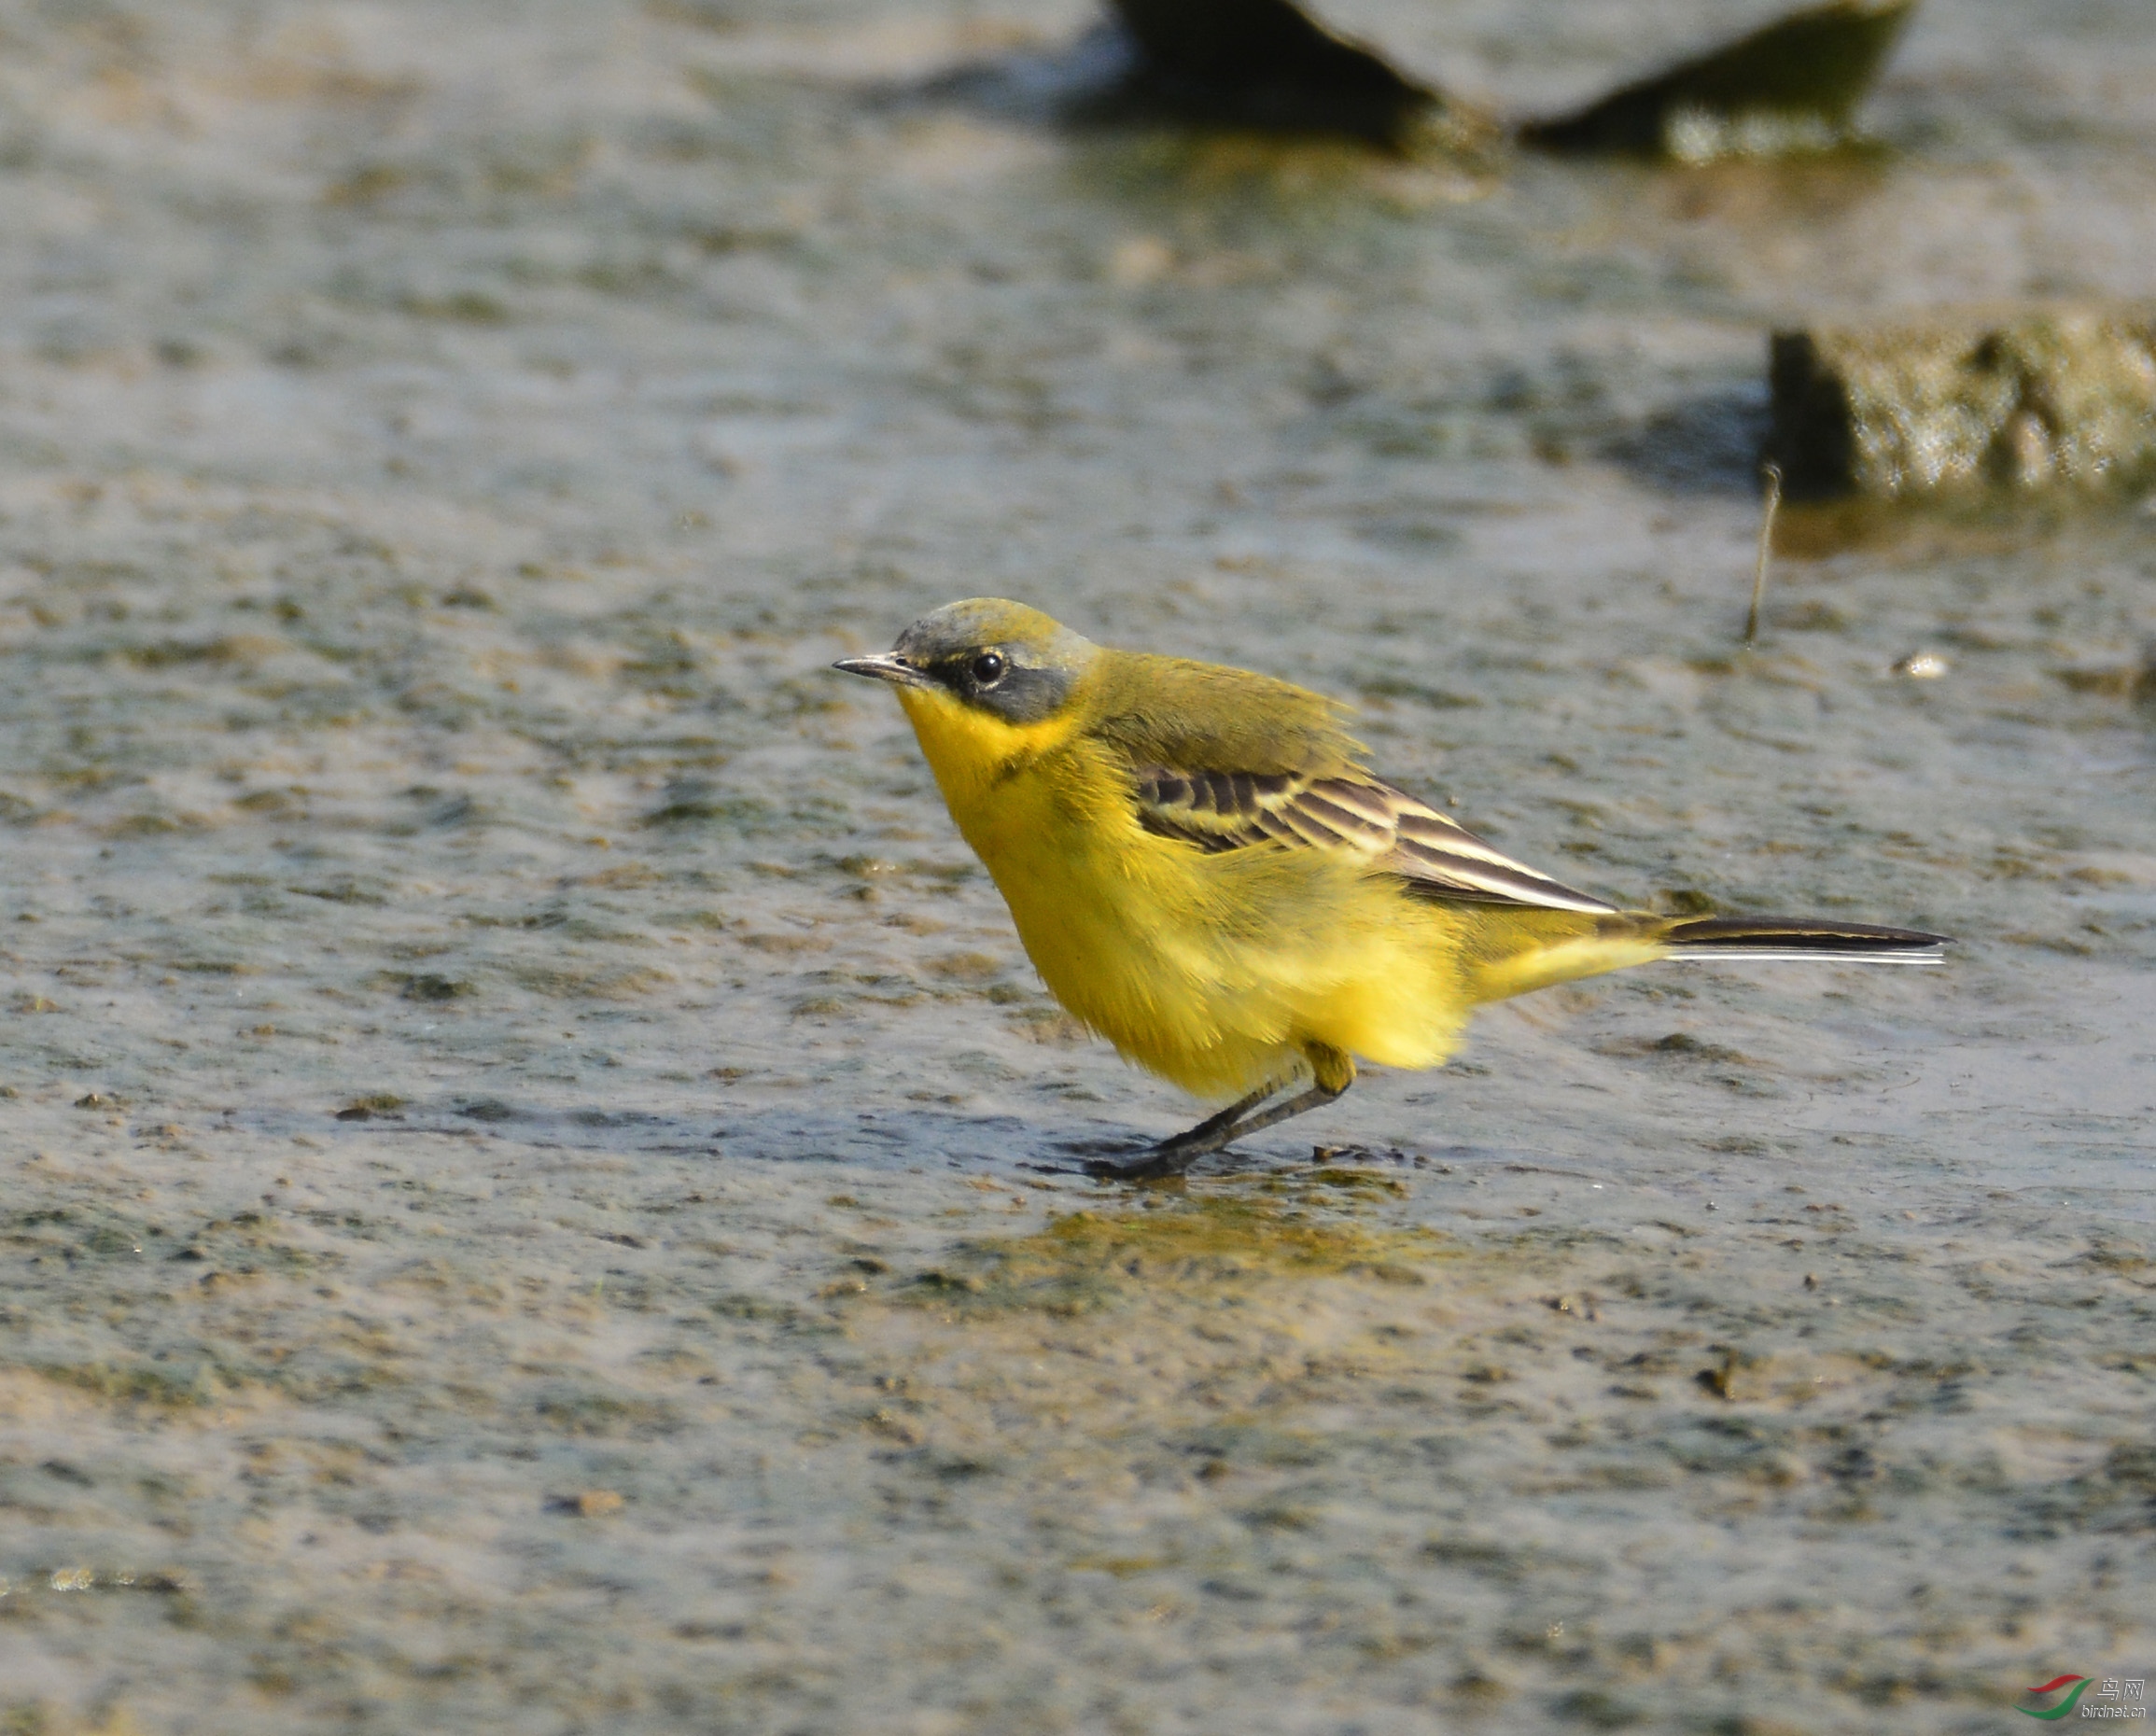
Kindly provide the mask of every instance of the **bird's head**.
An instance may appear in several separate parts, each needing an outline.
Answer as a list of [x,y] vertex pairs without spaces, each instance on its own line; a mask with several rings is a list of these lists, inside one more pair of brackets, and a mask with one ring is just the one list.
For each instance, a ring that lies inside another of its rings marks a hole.
[[891,682],[919,732],[959,730],[989,753],[1015,751],[1061,715],[1099,651],[1097,646],[1038,610],[1003,599],[975,598],[947,604],[908,625],[887,654],[841,660],[834,668]]

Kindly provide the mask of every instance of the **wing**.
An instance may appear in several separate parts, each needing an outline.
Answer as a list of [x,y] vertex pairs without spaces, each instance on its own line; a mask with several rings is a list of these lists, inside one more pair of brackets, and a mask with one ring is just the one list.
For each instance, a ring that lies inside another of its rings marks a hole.
[[1373,872],[1397,875],[1414,893],[1438,900],[1491,903],[1599,914],[1611,913],[1617,906],[1578,891],[1503,855],[1469,831],[1403,791],[1357,771],[1332,774],[1187,771],[1155,766],[1136,770],[1135,793],[1139,822],[1150,833],[1196,844],[1211,853],[1257,847],[1313,848],[1358,857]]

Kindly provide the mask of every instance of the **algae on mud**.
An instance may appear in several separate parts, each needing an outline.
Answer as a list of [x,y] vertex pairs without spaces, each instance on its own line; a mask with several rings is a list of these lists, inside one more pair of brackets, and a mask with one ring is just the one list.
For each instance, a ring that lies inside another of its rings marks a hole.
[[1988,488],[2024,493],[2047,489],[2128,494],[2156,479],[2156,309],[2123,304],[1949,311],[1884,326],[1784,331],[1771,340],[1769,369],[1772,418],[1765,452],[1784,470],[1793,496],[1816,499],[1855,494],[1887,500]]
[[1415,1264],[1458,1254],[1448,1239],[1427,1230],[1376,1229],[1323,1210],[1321,1190],[1406,1193],[1402,1183],[1375,1174],[1335,1169],[1302,1177],[1148,1196],[1138,1211],[1065,1212],[1030,1236],[962,1244],[959,1260],[911,1280],[917,1295],[973,1309],[1034,1309],[1064,1316],[1116,1306],[1155,1308],[1177,1294],[1219,1297],[1278,1279],[1359,1276],[1393,1283],[1422,1283]]

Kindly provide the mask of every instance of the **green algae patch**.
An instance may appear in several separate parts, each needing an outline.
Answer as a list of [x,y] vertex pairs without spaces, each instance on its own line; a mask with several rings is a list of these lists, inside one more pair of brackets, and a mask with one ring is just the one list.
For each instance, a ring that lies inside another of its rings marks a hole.
[[227,1388],[207,1366],[170,1369],[140,1362],[96,1361],[79,1364],[50,1363],[34,1365],[32,1371],[57,1384],[80,1390],[111,1402],[169,1409],[188,1409],[209,1404],[225,1394]]
[[335,1118],[342,1121],[363,1121],[378,1117],[395,1116],[406,1107],[406,1099],[398,1094],[382,1090],[354,1098],[335,1113]]
[[1947,310],[1919,321],[1868,328],[1824,328],[1780,332],[1771,339],[1769,366],[1772,421],[1764,454],[1782,469],[1792,499],[1820,501],[1855,496],[1883,501],[1983,490],[2023,496],[2047,489],[2135,492],[2156,474],[2156,307],[2140,302]]
[[1392,1284],[1426,1282],[1420,1267],[1459,1255],[1457,1246],[1435,1231],[1353,1224],[1303,1203],[1309,1192],[1298,1181],[1289,1192],[1276,1193],[1272,1182],[1227,1194],[1155,1195],[1136,1210],[1083,1210],[1064,1215],[1025,1238],[963,1243],[946,1267],[918,1274],[901,1293],[914,1300],[977,1311],[1030,1309],[1068,1315],[1116,1308],[1174,1293],[1217,1295],[1295,1279],[1348,1278]]

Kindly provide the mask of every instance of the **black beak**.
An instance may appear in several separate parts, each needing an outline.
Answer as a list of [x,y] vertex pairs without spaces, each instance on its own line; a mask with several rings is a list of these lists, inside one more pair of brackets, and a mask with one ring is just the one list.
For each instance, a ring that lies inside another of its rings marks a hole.
[[838,660],[831,667],[843,672],[879,679],[897,685],[930,685],[930,677],[890,653],[879,655]]

